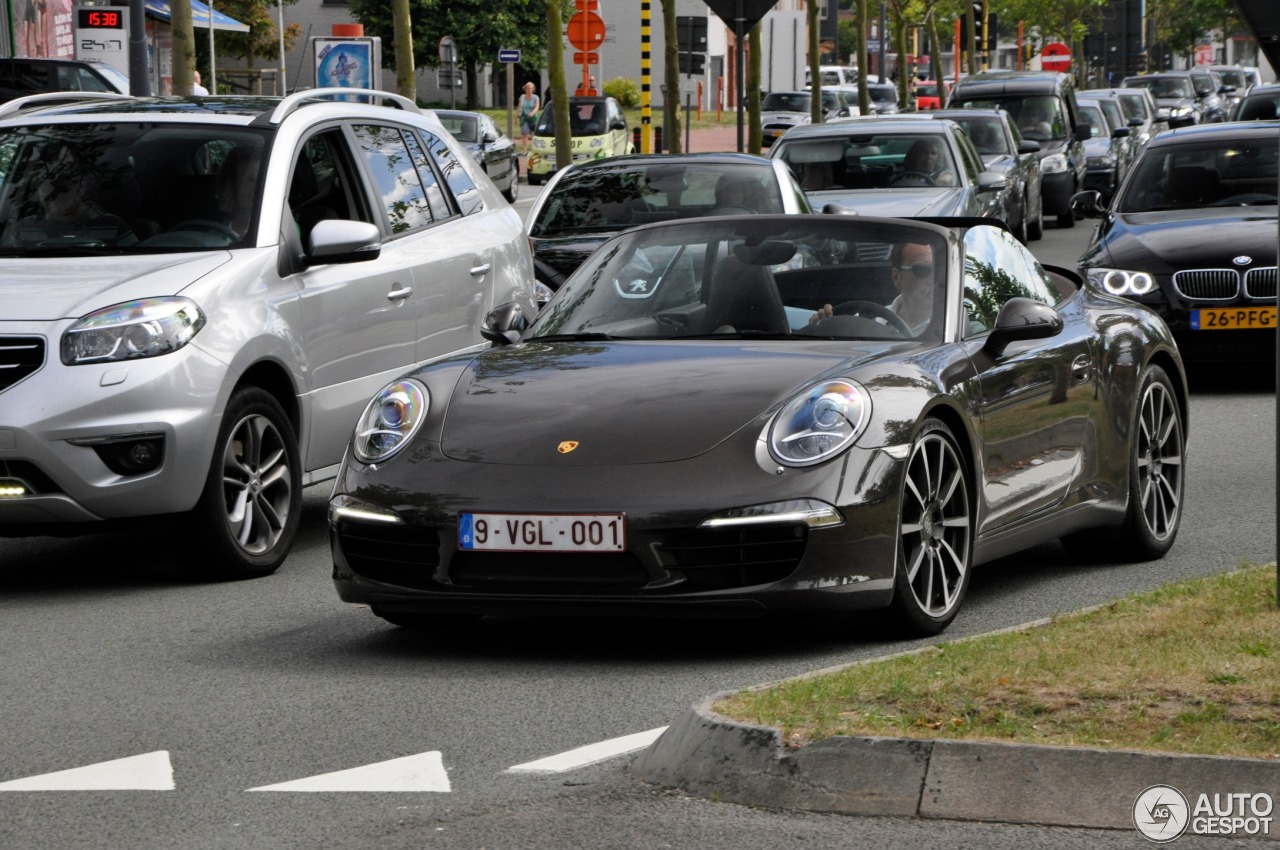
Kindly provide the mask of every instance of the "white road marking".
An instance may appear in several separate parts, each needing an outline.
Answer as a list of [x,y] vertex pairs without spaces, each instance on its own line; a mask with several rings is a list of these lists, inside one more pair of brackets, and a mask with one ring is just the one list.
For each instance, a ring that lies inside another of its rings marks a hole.
[[175,790],[173,772],[168,750],[149,753],[0,783],[0,791],[86,791],[109,790]]
[[332,792],[448,792],[452,789],[439,751],[434,751],[282,783],[248,789],[250,791]]
[[668,727],[663,727],[612,739],[585,746],[553,756],[511,767],[505,772],[561,772],[594,764],[619,755],[645,748],[655,741]]

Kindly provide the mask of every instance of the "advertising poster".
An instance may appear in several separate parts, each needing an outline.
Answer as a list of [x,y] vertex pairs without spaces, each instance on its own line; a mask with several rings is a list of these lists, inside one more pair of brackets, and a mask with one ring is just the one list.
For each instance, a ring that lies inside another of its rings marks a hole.
[[378,53],[378,39],[367,37],[317,37],[312,39],[315,59],[316,88],[334,87],[378,89],[378,73],[381,59]]
[[11,0],[14,25],[14,55],[41,58],[74,58],[74,27],[72,7],[73,0]]

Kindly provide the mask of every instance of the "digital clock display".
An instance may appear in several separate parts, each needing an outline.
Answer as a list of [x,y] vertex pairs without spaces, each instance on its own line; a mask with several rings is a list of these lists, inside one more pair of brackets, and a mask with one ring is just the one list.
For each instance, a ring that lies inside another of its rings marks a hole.
[[103,7],[105,8],[78,8],[78,26],[82,29],[120,29],[124,27],[123,13],[121,9]]

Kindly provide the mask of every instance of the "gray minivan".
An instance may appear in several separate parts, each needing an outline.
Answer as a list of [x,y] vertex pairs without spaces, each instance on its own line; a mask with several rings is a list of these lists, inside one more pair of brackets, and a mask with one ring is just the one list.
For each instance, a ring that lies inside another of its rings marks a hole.
[[1040,142],[1039,159],[1043,182],[1043,209],[1045,214],[1055,215],[1059,227],[1074,227],[1074,216],[1070,208],[1070,197],[1084,186],[1086,167],[1083,143],[1090,135],[1090,129],[1079,119],[1073,81],[1068,74],[1050,72],[992,71],[963,77],[952,89],[948,101],[948,108],[992,108],[1006,110],[1024,138]]

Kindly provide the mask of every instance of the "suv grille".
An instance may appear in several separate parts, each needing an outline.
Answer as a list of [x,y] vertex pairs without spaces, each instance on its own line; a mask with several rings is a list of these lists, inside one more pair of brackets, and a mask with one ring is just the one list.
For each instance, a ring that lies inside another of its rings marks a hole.
[[1188,298],[1199,299],[1228,300],[1238,297],[1240,286],[1240,275],[1235,269],[1203,269],[1176,272],[1173,276],[1173,282],[1179,293]]
[[45,340],[39,337],[0,337],[0,392],[12,386],[43,367],[45,352]]

